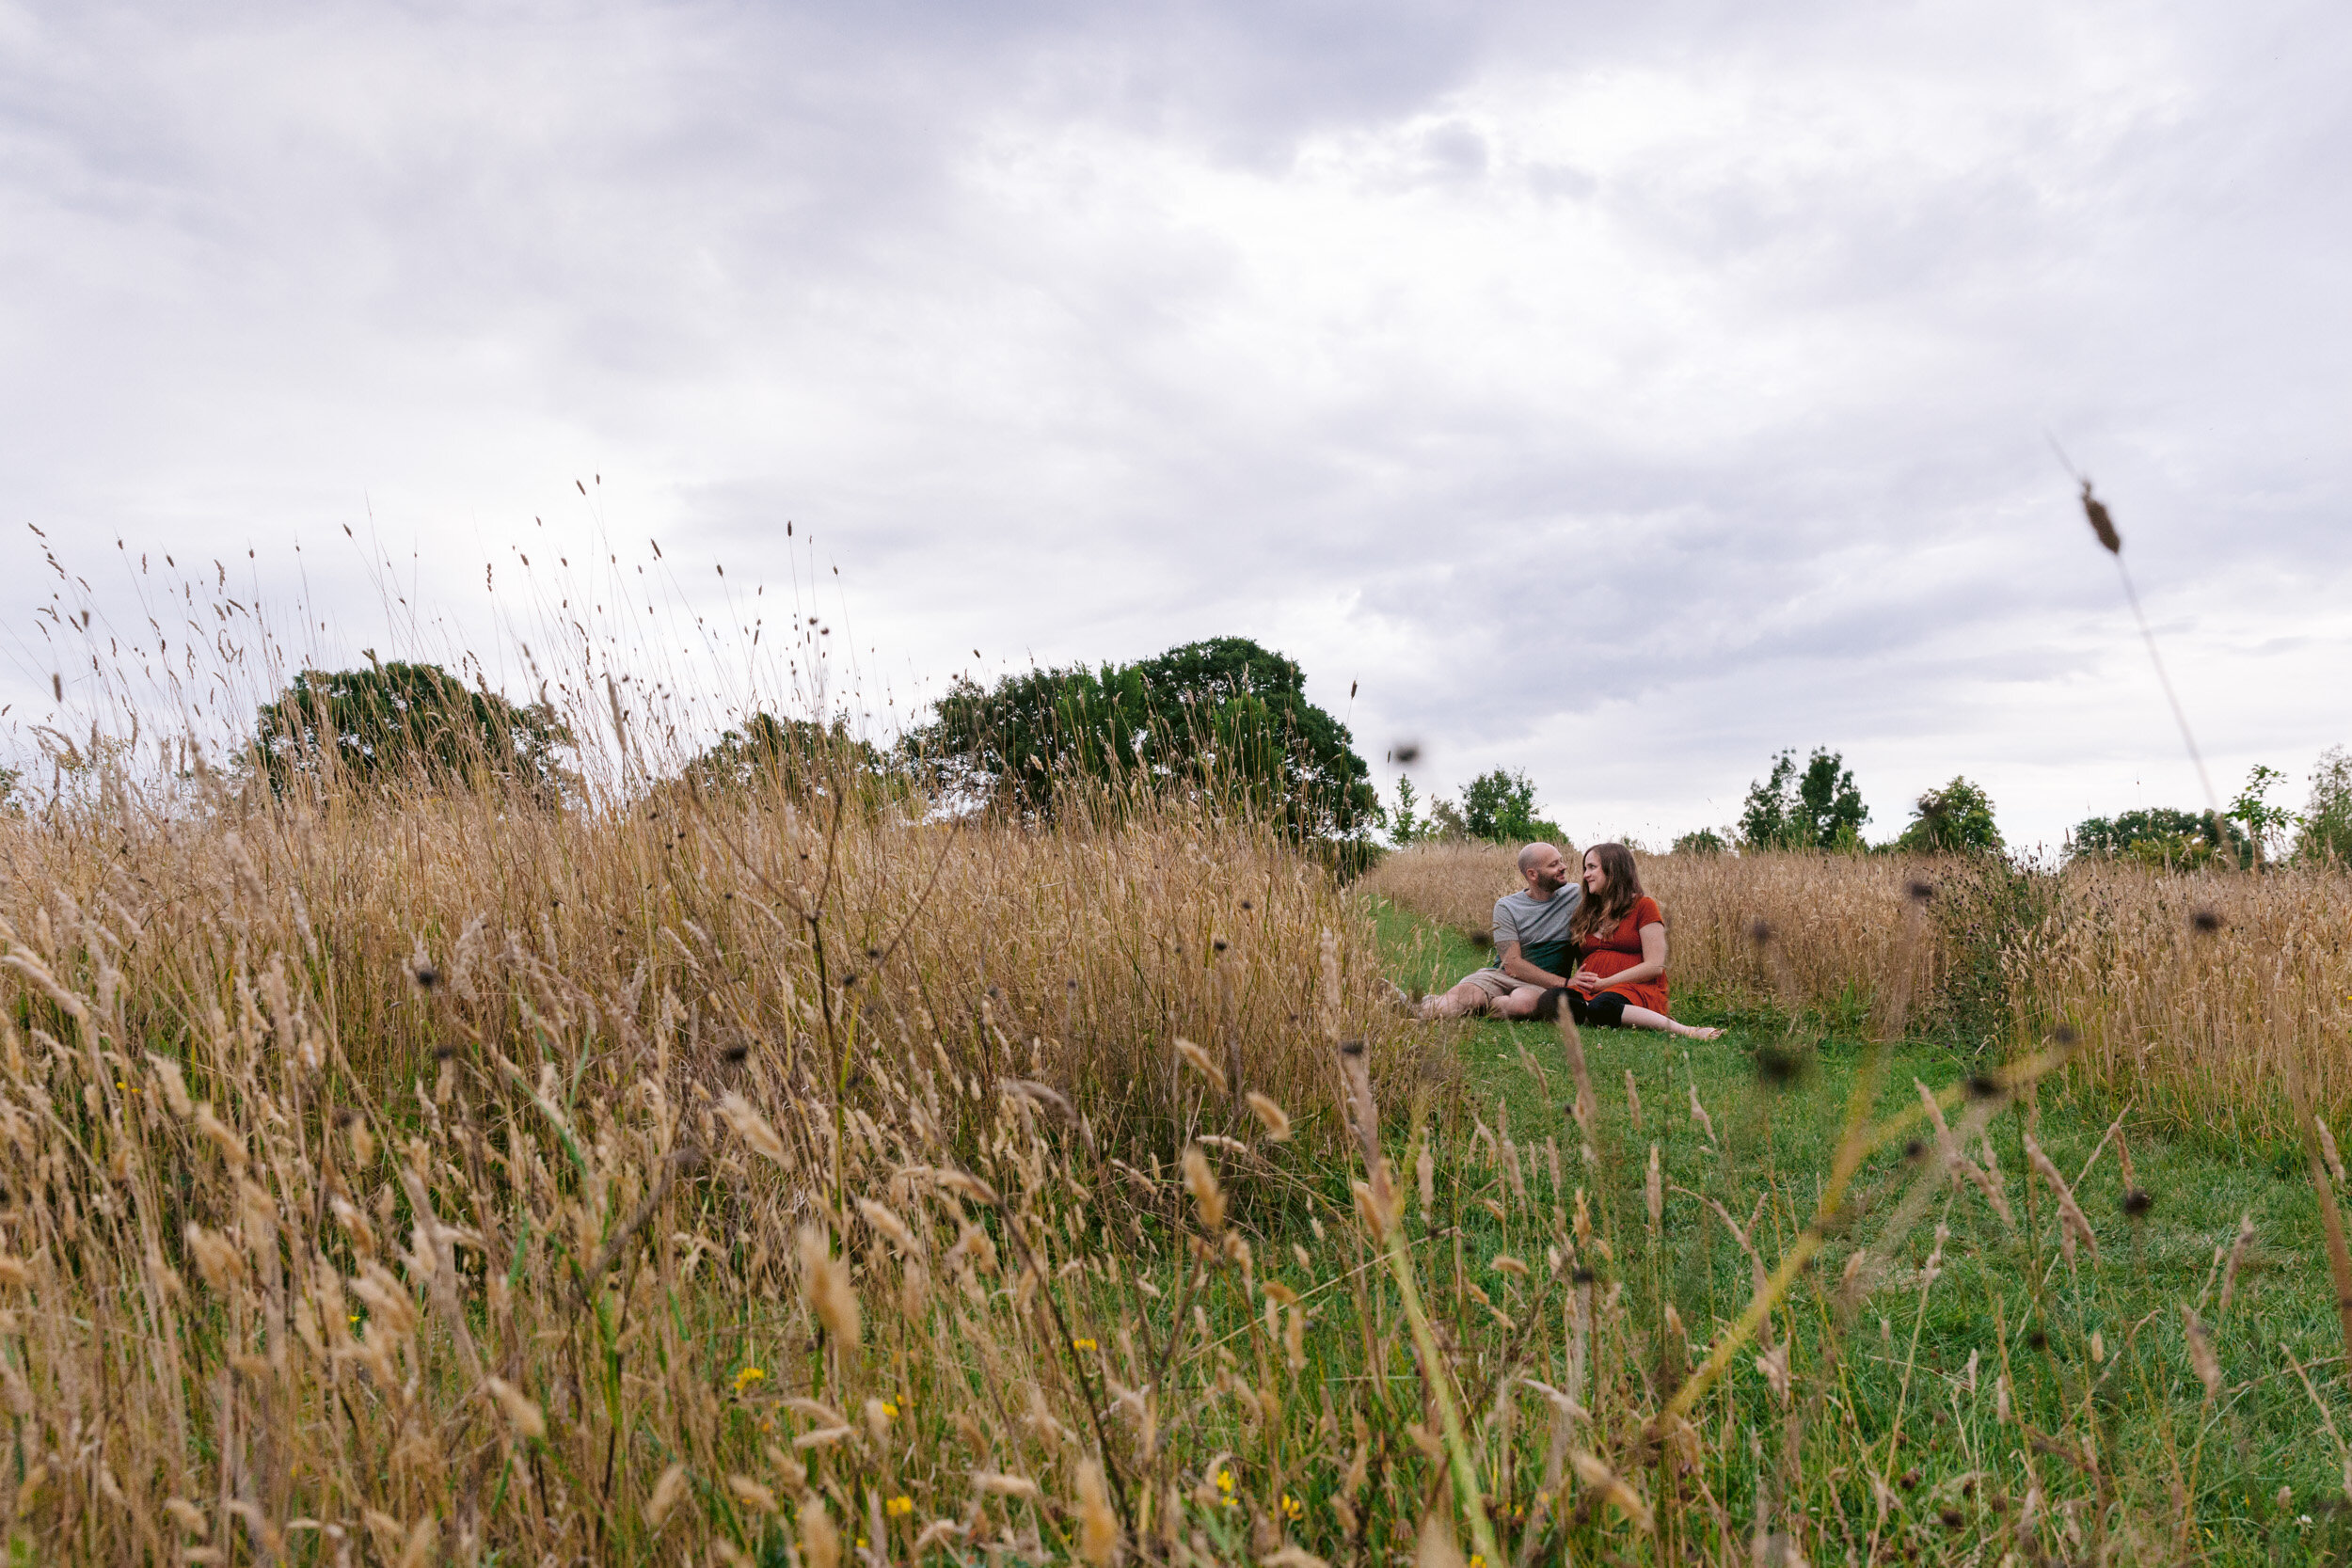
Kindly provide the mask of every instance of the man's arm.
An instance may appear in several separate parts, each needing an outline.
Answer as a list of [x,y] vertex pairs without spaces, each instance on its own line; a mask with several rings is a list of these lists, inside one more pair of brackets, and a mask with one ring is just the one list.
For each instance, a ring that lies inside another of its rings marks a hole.
[[1540,969],[1523,957],[1520,942],[1509,942],[1502,944],[1499,967],[1510,977],[1527,984],[1548,988],[1560,988],[1568,984],[1565,979]]

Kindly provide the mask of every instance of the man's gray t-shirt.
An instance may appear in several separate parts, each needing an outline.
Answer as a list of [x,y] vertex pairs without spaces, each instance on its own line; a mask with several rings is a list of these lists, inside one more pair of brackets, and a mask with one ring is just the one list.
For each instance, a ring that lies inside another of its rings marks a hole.
[[1538,902],[1525,889],[1507,895],[1495,902],[1491,936],[1498,954],[1509,942],[1518,942],[1523,958],[1539,969],[1565,977],[1574,971],[1569,958],[1577,946],[1568,937],[1569,922],[1582,896],[1582,889],[1572,885],[1555,891],[1549,899]]

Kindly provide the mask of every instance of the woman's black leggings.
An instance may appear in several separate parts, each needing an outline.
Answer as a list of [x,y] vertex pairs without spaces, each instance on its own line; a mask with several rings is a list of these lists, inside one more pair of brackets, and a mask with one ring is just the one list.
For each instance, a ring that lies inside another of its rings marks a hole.
[[1533,1016],[1541,1021],[1556,1021],[1564,1000],[1574,1022],[1581,1027],[1622,1027],[1627,1000],[1621,993],[1604,991],[1589,999],[1568,988],[1547,989]]

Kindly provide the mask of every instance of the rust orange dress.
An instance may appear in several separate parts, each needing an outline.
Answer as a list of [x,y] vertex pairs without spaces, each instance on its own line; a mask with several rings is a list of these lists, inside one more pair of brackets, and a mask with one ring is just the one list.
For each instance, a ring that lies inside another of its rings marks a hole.
[[[1581,940],[1583,967],[1603,977],[1635,968],[1643,962],[1640,930],[1647,925],[1663,924],[1662,911],[1655,899],[1645,895],[1638,899],[1623,920],[1611,931],[1595,933]],[[1599,992],[1622,994],[1629,1006],[1639,1006],[1670,1017],[1666,976],[1661,974],[1651,981],[1621,985],[1602,985]]]

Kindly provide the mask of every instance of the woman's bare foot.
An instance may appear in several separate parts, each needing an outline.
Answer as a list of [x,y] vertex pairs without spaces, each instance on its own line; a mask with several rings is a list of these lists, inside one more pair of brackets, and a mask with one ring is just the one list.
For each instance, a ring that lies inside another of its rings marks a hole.
[[1679,1032],[1687,1037],[1702,1039],[1713,1039],[1721,1037],[1724,1031],[1719,1027],[1684,1026]]

